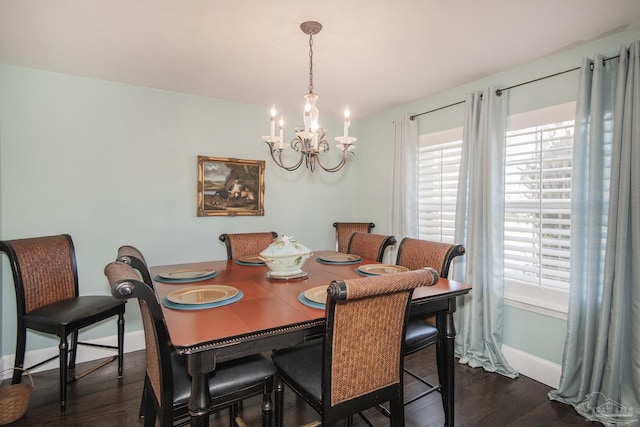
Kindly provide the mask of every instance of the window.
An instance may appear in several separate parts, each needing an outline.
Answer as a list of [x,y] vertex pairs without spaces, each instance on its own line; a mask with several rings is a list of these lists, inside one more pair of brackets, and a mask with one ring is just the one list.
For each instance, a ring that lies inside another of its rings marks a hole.
[[454,243],[455,217],[458,177],[462,143],[462,127],[420,136],[419,167],[419,181],[418,185],[419,201],[419,235],[421,239]]
[[[509,304],[544,312],[559,317],[564,317],[568,303],[570,246],[571,171],[575,102],[509,116],[505,155],[505,271],[505,298]],[[458,128],[420,136],[419,173],[420,238],[453,243],[457,187],[461,150],[462,128]]]
[[504,272],[505,286],[505,298],[521,303],[544,307],[555,311],[566,312],[568,301],[570,256],[571,174],[575,103],[568,103],[509,117],[505,153],[505,268]]

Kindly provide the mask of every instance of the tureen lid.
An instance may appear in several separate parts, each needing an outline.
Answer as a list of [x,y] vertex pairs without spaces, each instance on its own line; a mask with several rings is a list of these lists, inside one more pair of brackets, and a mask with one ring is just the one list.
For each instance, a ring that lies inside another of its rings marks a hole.
[[311,253],[310,249],[300,243],[291,236],[282,235],[275,240],[259,254],[262,256],[283,256],[304,254]]

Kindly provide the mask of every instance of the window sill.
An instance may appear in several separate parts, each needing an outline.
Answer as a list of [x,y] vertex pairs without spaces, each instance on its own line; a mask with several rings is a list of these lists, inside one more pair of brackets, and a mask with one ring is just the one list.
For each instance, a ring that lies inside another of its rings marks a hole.
[[523,297],[524,296],[511,294],[505,292],[504,297],[504,301],[505,305],[516,308],[559,319],[566,321],[568,308],[562,304],[555,304],[549,301]]

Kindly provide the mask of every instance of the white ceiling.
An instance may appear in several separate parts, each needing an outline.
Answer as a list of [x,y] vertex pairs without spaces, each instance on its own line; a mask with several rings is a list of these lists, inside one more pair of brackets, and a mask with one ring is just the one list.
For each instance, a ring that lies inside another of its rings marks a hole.
[[260,0],[0,0],[0,62],[185,93],[261,105],[267,110],[272,103],[291,109],[301,108],[308,83],[308,38],[298,27],[303,21],[317,20],[324,28],[314,39],[314,86],[320,110],[338,115],[347,103],[355,119],[440,92],[531,61],[640,22],[640,1],[634,0]]

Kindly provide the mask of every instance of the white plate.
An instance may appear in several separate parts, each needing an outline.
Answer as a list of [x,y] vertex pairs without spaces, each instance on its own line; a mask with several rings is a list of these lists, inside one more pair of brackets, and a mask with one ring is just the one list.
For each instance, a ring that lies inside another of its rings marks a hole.
[[358,261],[362,259],[360,256],[352,254],[336,253],[335,254],[325,255],[318,258],[321,260],[327,262],[341,263]]
[[379,275],[392,274],[409,271],[407,267],[395,265],[383,264],[369,264],[361,266],[357,269],[366,274],[373,275]]
[[193,279],[202,277],[214,274],[216,272],[215,270],[197,269],[180,269],[158,274],[161,278],[170,279]]
[[251,256],[246,256],[238,258],[238,261],[249,264],[258,264],[262,265],[265,264],[265,260],[259,255],[249,255]]
[[187,304],[191,305],[198,304],[207,304],[226,300],[233,297],[238,294],[238,289],[230,286],[220,285],[204,285],[200,286],[195,286],[188,288],[177,290],[167,295],[167,299],[172,302],[180,304]]
[[313,302],[322,304],[326,304],[327,294],[327,290],[328,286],[319,286],[310,289],[304,292],[304,297]]

